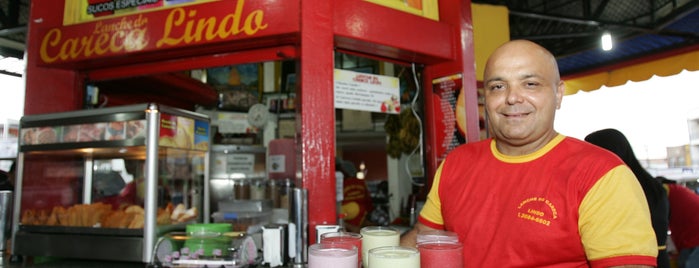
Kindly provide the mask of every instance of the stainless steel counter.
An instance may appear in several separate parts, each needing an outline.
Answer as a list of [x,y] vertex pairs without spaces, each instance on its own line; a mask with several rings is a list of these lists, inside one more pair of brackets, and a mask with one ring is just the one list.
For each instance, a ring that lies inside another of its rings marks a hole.
[[92,268],[96,267],[103,268],[144,268],[149,266],[143,263],[126,262],[104,261],[79,260],[75,259],[70,259],[48,258],[43,257],[39,258],[33,258],[29,257],[19,262],[11,262],[7,256],[2,259],[0,267],[8,267],[13,268],[18,267],[30,267],[73,268],[85,268],[89,267]]
[[[90,260],[70,259],[43,257],[34,258],[29,257],[21,261],[10,262],[9,256],[5,256],[0,263],[0,268],[19,268],[28,267],[51,268],[131,268],[162,268],[159,266],[149,266],[148,264],[137,262],[102,261]],[[259,265],[252,265],[247,268],[269,268],[269,266]]]

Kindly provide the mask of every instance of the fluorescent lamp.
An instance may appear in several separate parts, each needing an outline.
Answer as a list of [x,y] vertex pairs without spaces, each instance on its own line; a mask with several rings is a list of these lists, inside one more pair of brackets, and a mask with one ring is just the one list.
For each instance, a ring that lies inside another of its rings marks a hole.
[[610,33],[606,31],[605,31],[601,37],[602,48],[604,51],[608,51],[612,49],[613,47],[612,37]]

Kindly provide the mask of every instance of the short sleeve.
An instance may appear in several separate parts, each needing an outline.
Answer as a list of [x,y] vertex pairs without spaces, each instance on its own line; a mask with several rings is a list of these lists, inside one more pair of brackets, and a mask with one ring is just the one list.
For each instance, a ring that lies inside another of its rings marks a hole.
[[585,196],[579,208],[580,217],[579,222],[579,229],[584,247],[588,257],[593,263],[597,260],[609,259],[618,256],[633,256],[640,257],[657,255],[657,246],[654,232],[652,228],[649,209],[642,188],[629,168],[624,164],[609,171],[593,186]]
[[420,222],[432,228],[441,229],[444,223],[441,211],[441,203],[439,195],[439,185],[441,181],[442,167],[444,162],[442,162],[436,171],[432,186],[428,194],[426,202],[422,209],[420,213]]

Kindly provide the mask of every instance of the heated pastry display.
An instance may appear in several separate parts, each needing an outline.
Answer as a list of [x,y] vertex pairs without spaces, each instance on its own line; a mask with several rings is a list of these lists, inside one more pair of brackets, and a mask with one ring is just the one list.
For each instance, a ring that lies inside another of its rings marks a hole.
[[12,216],[12,254],[18,256],[46,256],[71,259],[94,259],[102,261],[145,262],[153,257],[153,243],[167,233],[182,230],[187,225],[203,221],[208,213],[208,193],[204,190],[208,182],[208,151],[210,147],[211,119],[208,115],[155,103],[140,103],[127,105],[23,116],[18,131],[17,186]]
[[[80,204],[71,206],[66,208],[59,206],[54,207],[50,211],[46,210],[36,210],[30,209],[23,211],[20,224],[27,225],[60,226],[75,227],[127,228],[132,229],[144,228],[144,209],[138,205],[132,205],[119,209],[113,209],[111,205],[99,202],[91,204]],[[158,225],[164,225],[188,222],[197,218],[198,212],[196,207],[186,209],[182,203],[174,207],[171,203],[164,208],[158,208],[158,212],[156,221]]]

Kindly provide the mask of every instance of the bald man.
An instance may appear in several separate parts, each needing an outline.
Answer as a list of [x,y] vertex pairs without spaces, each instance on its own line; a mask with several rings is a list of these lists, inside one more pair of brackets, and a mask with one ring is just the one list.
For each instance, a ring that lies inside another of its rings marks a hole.
[[517,40],[508,42],[496,49],[487,61],[484,74],[485,108],[491,138],[463,145],[452,151],[440,165],[434,177],[433,184],[415,227],[400,239],[403,246],[414,246],[418,232],[436,229],[456,232],[463,245],[463,258],[466,267],[655,267],[657,251],[656,241],[643,191],[630,169],[619,159],[608,151],[579,140],[559,134],[554,129],[555,111],[559,109],[565,90],[554,56],[544,48],[530,41]]

